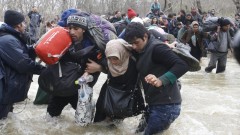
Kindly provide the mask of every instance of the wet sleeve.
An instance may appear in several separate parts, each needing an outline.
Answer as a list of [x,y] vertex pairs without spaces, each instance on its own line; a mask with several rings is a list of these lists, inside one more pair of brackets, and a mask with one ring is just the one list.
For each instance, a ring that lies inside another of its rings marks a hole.
[[177,79],[175,75],[169,71],[168,72],[158,78],[162,81],[163,86],[165,86],[169,84],[173,84]]
[[164,65],[168,70],[166,73],[161,76],[158,76],[158,77],[162,82],[164,86],[168,85],[169,84],[173,84],[174,82],[188,71],[189,67],[185,61],[184,61],[173,52],[167,45],[163,44],[159,45],[158,45],[152,50],[154,50],[152,56],[153,62],[155,62],[157,64]]

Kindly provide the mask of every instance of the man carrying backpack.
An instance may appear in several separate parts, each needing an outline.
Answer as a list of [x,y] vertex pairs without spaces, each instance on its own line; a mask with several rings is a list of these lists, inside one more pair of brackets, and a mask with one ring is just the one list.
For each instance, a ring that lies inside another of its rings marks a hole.
[[[104,61],[103,57],[99,57],[101,56],[101,52],[97,46],[93,41],[91,36],[89,34],[87,24],[87,18],[76,13],[77,14],[72,14],[68,17],[67,22],[67,28],[69,29],[69,33],[72,39],[73,43],[69,49],[63,57],[61,58],[60,63],[72,62],[80,65],[82,70],[79,74],[84,75],[89,73],[93,75],[94,79],[92,83],[88,84],[92,87],[95,84],[100,73],[103,69]],[[75,95],[62,97],[58,96],[52,96],[52,97],[47,108],[47,111],[51,117],[58,116],[60,115],[64,107],[69,103],[70,103],[73,108],[76,109],[78,100],[78,94],[73,94]]]
[[133,51],[137,59],[136,67],[139,73],[141,82],[142,82],[145,96],[145,99],[149,106],[144,116],[146,120],[145,127],[139,125],[137,132],[141,132],[144,131],[144,135],[150,135],[162,132],[167,129],[168,129],[172,122],[179,116],[181,108],[181,94],[177,85],[177,79],[184,75],[188,71],[189,67],[186,62],[182,60],[167,46],[151,35],[148,31],[142,24],[138,23],[131,23],[126,27],[125,39],[128,43],[132,45]]
[[228,50],[229,49],[231,50],[232,43],[231,42],[231,37],[229,31],[230,26],[231,22],[227,19],[221,19],[220,21],[219,19],[220,25],[217,29],[216,31],[210,33],[210,44],[212,44],[213,45],[215,50],[212,50],[209,63],[207,67],[205,68],[205,72],[209,73],[212,72],[213,69],[216,68],[216,73],[221,73],[225,71],[226,67]]

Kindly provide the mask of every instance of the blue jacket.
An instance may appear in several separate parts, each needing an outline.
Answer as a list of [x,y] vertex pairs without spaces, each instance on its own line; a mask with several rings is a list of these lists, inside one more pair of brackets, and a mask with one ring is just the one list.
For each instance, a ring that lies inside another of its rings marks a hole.
[[35,74],[40,74],[41,71],[44,67],[34,61],[34,56],[32,55],[34,52],[33,47],[32,49],[28,48],[26,44],[24,39],[20,33],[16,31],[11,27],[5,24],[1,26],[0,31],[0,83],[1,87],[0,85],[0,104],[11,104],[16,102],[23,101],[26,97],[27,99],[27,93],[29,89],[32,79],[32,75]]

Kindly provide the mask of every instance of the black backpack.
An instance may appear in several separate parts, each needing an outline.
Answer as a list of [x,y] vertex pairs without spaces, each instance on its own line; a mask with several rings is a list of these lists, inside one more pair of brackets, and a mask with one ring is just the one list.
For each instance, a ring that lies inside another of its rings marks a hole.
[[58,63],[53,65],[49,65],[40,75],[38,79],[39,87],[46,92],[55,96],[60,96],[62,97],[71,96],[78,93],[79,85],[76,85],[75,82],[83,73],[83,71],[81,68],[81,66],[75,63],[71,62],[60,62]]

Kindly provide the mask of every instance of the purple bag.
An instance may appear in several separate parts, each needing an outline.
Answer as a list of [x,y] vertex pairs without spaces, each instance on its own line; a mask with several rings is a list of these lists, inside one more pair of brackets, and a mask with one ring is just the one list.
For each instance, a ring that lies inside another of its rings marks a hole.
[[77,14],[88,18],[87,22],[88,24],[88,30],[90,34],[93,38],[95,42],[101,50],[105,50],[105,49],[107,42],[113,39],[116,39],[117,37],[115,28],[112,23],[111,23],[105,19],[99,16],[92,14],[84,12],[81,12]]

